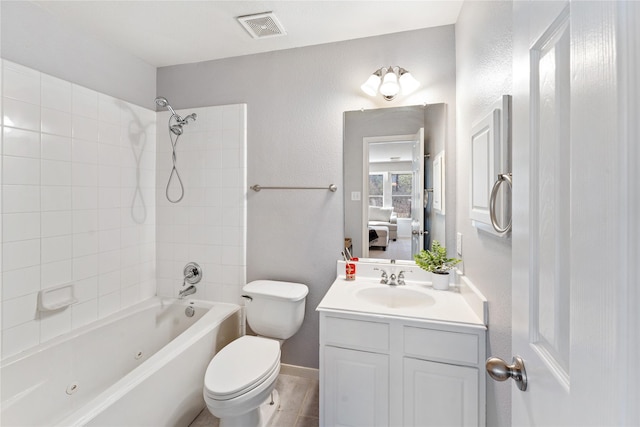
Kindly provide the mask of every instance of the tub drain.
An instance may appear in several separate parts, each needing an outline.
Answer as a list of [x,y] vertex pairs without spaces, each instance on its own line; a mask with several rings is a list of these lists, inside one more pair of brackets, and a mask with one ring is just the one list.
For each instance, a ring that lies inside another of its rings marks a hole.
[[76,382],[69,384],[68,387],[66,389],[66,394],[71,395],[75,393],[78,389],[79,388],[79,384]]

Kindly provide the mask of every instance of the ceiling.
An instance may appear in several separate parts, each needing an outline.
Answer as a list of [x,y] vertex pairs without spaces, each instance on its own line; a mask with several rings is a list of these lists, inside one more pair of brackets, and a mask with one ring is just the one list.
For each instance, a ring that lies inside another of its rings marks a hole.
[[413,162],[413,141],[394,141],[387,143],[371,143],[369,146],[369,163],[401,162]]
[[[451,24],[456,22],[463,0],[421,1],[316,1],[308,0],[286,1],[256,1],[238,0],[230,1],[156,0],[92,1],[86,0],[64,1],[39,0],[34,2],[68,25],[75,27],[82,33],[128,52],[155,67],[197,62],[360,38]],[[273,11],[288,34],[284,36],[258,39],[253,39],[235,18],[242,15]]]

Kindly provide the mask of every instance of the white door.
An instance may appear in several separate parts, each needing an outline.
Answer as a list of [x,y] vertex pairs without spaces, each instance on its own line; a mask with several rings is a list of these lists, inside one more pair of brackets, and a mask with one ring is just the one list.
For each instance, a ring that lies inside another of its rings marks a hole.
[[629,181],[632,167],[625,156],[638,150],[626,134],[625,114],[629,103],[625,78],[635,79],[635,92],[637,96],[637,68],[620,69],[624,55],[625,8],[636,8],[624,2],[523,2],[514,2],[513,189],[512,353],[523,358],[528,380],[528,388],[523,392],[512,384],[512,422],[513,426],[612,425],[637,425],[638,370],[635,366],[638,346],[637,311],[637,258],[637,241],[627,233],[638,233],[637,218],[630,218],[631,213],[637,214],[638,184]]
[[420,128],[414,137],[412,150],[413,150],[412,172],[413,176],[412,185],[412,202],[411,206],[412,226],[412,255],[416,254],[424,248],[424,227],[425,229],[424,217],[424,128]]

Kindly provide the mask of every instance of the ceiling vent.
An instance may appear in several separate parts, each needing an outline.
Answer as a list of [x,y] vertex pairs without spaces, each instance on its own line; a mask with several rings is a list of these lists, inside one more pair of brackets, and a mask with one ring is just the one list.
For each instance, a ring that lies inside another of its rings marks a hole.
[[286,35],[286,32],[281,24],[273,12],[262,13],[242,16],[237,18],[238,20],[251,36],[255,39],[273,37]]

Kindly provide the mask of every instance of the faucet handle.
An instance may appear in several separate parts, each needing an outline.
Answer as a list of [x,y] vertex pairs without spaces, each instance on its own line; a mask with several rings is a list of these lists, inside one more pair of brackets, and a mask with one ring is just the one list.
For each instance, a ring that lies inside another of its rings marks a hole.
[[386,284],[388,283],[388,279],[387,272],[384,270],[377,267],[374,267],[374,271],[375,270],[381,271],[381,278],[380,283],[382,284]]
[[374,267],[373,270],[381,271],[381,276],[383,277],[387,277],[387,275],[386,271],[380,268],[376,267]]
[[202,269],[197,263],[193,262],[188,262],[184,268],[183,273],[184,277],[183,284],[184,287],[188,283],[193,285],[199,283],[202,277]]
[[407,271],[401,270],[398,274],[398,278],[397,276],[398,281],[398,285],[405,285],[405,281],[404,272],[411,273],[411,270]]

